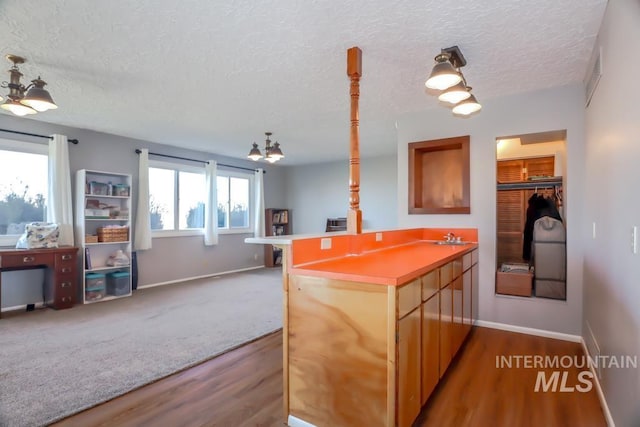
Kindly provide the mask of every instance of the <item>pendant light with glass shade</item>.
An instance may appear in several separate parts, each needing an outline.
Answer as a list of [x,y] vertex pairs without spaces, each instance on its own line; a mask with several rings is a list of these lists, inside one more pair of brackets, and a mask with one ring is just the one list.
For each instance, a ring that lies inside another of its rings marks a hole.
[[438,95],[438,99],[444,103],[449,104],[452,108],[452,112],[457,116],[467,116],[476,112],[482,108],[475,97],[471,92],[471,87],[467,86],[466,80],[460,68],[468,64],[457,45],[448,48],[442,49],[440,54],[435,57],[435,64],[425,84],[428,89],[441,91]]
[[[265,132],[266,137],[265,146],[265,154],[264,159],[270,163],[275,163],[285,157],[280,147],[280,144],[276,141],[272,146],[270,141],[271,132]],[[257,161],[263,158],[263,156],[257,144],[254,142],[252,147],[247,157],[253,161]]]
[[9,71],[10,77],[10,82],[2,82],[1,87],[9,89],[9,93],[6,95],[7,99],[0,106],[0,108],[7,110],[18,116],[23,116],[58,108],[48,91],[44,87],[47,83],[39,77],[31,81],[31,85],[25,86],[19,81],[23,75],[17,66],[26,62],[25,58],[15,55],[10,54],[5,56],[13,65]]

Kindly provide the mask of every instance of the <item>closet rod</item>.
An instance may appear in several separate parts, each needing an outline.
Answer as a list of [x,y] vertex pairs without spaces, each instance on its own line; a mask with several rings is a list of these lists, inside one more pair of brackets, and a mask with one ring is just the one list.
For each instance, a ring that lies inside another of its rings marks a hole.
[[[149,155],[153,155],[156,156],[176,159],[195,162],[204,163],[210,163],[207,161],[201,160],[188,158],[177,156],[149,152]],[[220,166],[250,171],[256,171],[259,169],[255,169],[237,166],[220,163],[217,164]],[[134,151],[138,154],[142,153],[139,148]],[[264,169],[262,173],[267,173]]]
[[[50,139],[54,139],[53,138],[52,136],[42,135],[30,133],[11,130],[5,129],[0,129],[1,133],[2,132],[17,134],[35,137]],[[78,144],[78,139],[68,139],[68,142],[75,144]]]
[[560,177],[559,179],[543,181],[520,182],[510,183],[497,183],[497,190],[507,190],[530,189],[539,189],[554,188],[562,185],[562,180]]

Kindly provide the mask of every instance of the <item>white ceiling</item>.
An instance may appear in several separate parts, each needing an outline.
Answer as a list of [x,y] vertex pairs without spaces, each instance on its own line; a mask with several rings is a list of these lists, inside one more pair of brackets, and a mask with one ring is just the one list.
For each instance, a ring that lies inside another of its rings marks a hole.
[[346,72],[346,49],[357,45],[363,52],[360,108],[362,157],[396,152],[395,119],[403,113],[440,107],[436,97],[424,94],[424,82],[440,49],[458,44],[469,64],[462,71],[481,102],[493,97],[582,82],[607,0],[514,0],[510,1],[358,0],[343,2],[324,0],[217,0],[120,0],[98,1],[74,0],[0,0],[0,54],[20,54],[29,60],[20,69],[30,80],[40,73],[60,109],[35,115],[35,120],[88,129],[237,157],[245,157],[253,140],[263,146],[265,131],[272,131],[287,156],[281,164],[296,164],[348,158],[349,124],[349,82]]

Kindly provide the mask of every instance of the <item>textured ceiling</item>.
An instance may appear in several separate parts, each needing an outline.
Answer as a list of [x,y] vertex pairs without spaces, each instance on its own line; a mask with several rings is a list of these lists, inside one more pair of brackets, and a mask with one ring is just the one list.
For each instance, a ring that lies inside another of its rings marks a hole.
[[236,157],[245,157],[253,140],[263,147],[264,131],[272,131],[287,156],[281,164],[300,164],[348,157],[349,98],[346,71],[346,49],[358,45],[363,52],[360,111],[362,156],[369,156],[395,152],[395,119],[403,113],[437,108],[437,98],[424,94],[424,81],[433,64],[433,57],[443,48],[458,44],[469,64],[462,70],[479,100],[582,81],[607,0],[514,0],[510,1],[358,0],[343,2],[324,0],[217,0],[136,0],[87,1],[83,0],[0,0],[0,54],[20,54],[29,60],[20,68],[29,80],[41,74],[60,109],[35,115],[35,120],[94,130]]

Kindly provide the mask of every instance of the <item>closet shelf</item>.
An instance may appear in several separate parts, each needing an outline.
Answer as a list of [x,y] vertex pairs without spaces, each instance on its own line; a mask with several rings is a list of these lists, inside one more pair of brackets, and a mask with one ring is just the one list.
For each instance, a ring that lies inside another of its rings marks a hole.
[[552,177],[554,178],[536,180],[532,181],[511,182],[505,183],[497,183],[497,190],[508,190],[531,189],[551,188],[562,185],[563,177]]

